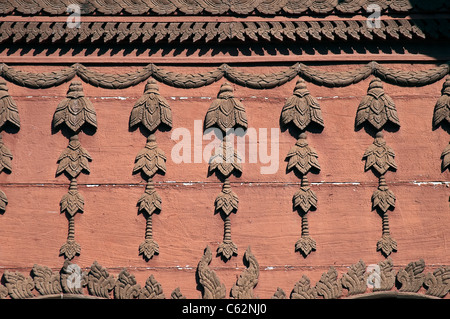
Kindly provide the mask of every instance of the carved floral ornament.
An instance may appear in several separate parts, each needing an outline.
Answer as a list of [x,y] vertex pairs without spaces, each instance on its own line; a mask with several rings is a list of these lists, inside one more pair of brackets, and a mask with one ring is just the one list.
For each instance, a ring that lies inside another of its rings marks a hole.
[[[395,267],[390,257],[376,264],[376,272],[367,271],[368,267],[362,260],[350,266],[342,274],[332,265],[314,285],[306,275],[297,274],[300,278],[293,286],[288,296],[281,287],[274,288],[273,299],[323,299],[368,298],[379,296],[398,296],[438,298],[446,298],[450,288],[450,268],[444,266],[425,272],[425,260],[414,261],[405,266]],[[4,270],[0,287],[0,299],[63,298],[138,299],[186,299],[180,288],[175,288],[169,296],[163,292],[164,283],[160,283],[152,273],[142,285],[137,282],[135,277],[129,270],[124,268],[115,276],[107,269],[95,261],[91,266],[83,269],[67,260],[59,272],[42,265],[34,265],[29,275],[14,271]],[[258,297],[255,293],[259,279],[259,265],[249,246],[244,255],[243,261],[246,266],[236,277],[236,281],[227,294],[227,289],[216,272],[209,267],[212,257],[211,250],[207,246],[197,266],[195,277],[198,283],[199,297],[205,299],[253,299]],[[78,275],[75,280],[74,272]]]

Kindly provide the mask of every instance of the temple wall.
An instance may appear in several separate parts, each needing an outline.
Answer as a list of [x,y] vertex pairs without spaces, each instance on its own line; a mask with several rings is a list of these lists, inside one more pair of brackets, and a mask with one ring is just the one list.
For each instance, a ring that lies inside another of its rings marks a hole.
[[[307,275],[313,284],[333,265],[340,274],[362,259],[366,265],[380,262],[385,257],[375,248],[381,234],[382,219],[371,207],[371,197],[379,181],[370,171],[364,172],[363,154],[374,138],[363,129],[354,131],[356,111],[372,77],[346,87],[328,88],[306,82],[310,93],[319,100],[325,125],[322,132],[308,133],[307,141],[319,155],[320,173],[307,175],[318,200],[317,210],[308,213],[309,231],[317,243],[317,249],[305,258],[293,249],[301,233],[301,217],[293,210],[292,197],[299,187],[301,181],[293,172],[287,173],[285,157],[297,140],[287,131],[280,131],[280,112],[287,98],[292,95],[296,79],[274,89],[258,90],[233,84],[234,94],[245,106],[249,128],[255,128],[259,139],[255,145],[259,150],[264,141],[258,129],[268,129],[269,153],[277,154],[278,168],[273,174],[261,174],[262,162],[249,163],[248,152],[251,146],[247,141],[242,176],[230,178],[232,188],[239,198],[239,210],[231,218],[233,242],[239,247],[238,255],[225,262],[214,256],[210,265],[229,291],[242,271],[244,253],[249,245],[260,266],[259,280],[254,292],[259,298],[270,298],[280,286],[288,295],[302,275]],[[79,134],[81,145],[91,154],[90,174],[78,176],[78,189],[85,199],[84,213],[75,215],[75,237],[82,250],[72,261],[84,269],[96,261],[116,277],[122,268],[128,268],[142,287],[151,273],[161,283],[167,298],[177,286],[187,298],[201,298],[195,275],[197,265],[207,244],[214,253],[223,237],[223,220],[214,211],[214,201],[223,185],[214,175],[208,176],[208,162],[175,164],[170,153],[177,143],[171,136],[177,128],[188,128],[194,145],[195,121],[203,121],[207,110],[225,78],[205,87],[190,89],[175,88],[158,82],[160,94],[166,98],[172,110],[173,126],[172,131],[156,132],[157,144],[167,155],[166,174],[154,176],[155,187],[162,200],[162,213],[153,216],[153,234],[160,247],[160,253],[147,262],[137,252],[145,233],[145,218],[138,213],[136,203],[144,191],[145,183],[140,176],[132,174],[136,154],[144,147],[146,139],[139,130],[129,131],[128,124],[131,108],[144,91],[145,81],[126,89],[107,90],[83,83],[84,92],[93,104],[97,113],[98,128],[95,134]],[[27,272],[37,263],[59,271],[64,261],[58,251],[67,238],[67,219],[60,213],[59,204],[69,185],[67,177],[55,175],[58,158],[69,142],[60,132],[52,132],[51,123],[56,106],[65,97],[70,82],[47,89],[30,89],[8,82],[9,93],[17,103],[21,121],[21,130],[13,134],[2,133],[3,140],[13,154],[12,174],[0,174],[0,186],[8,197],[7,211],[0,217],[0,274],[5,270]],[[448,144],[449,134],[443,129],[432,130],[433,109],[440,95],[445,78],[425,87],[403,87],[384,83],[384,90],[395,102],[401,126],[398,131],[384,133],[385,140],[394,151],[398,170],[386,174],[387,184],[396,196],[396,207],[389,215],[391,235],[398,243],[398,251],[390,255],[396,268],[404,268],[409,262],[424,259],[429,271],[450,263],[449,171],[441,171],[441,153]],[[206,72],[216,66],[164,66],[165,70],[186,73]],[[241,71],[253,73],[270,73],[285,70],[287,66],[236,67]],[[136,66],[88,67],[106,73],[127,73],[141,68]],[[22,71],[43,72],[59,70],[65,66],[44,65],[34,66],[14,66]],[[390,68],[409,71],[431,69],[431,64],[389,64]],[[313,66],[323,71],[338,72],[358,68],[358,64]],[[270,142],[277,137],[270,132],[276,128],[279,140],[275,149],[270,149]],[[210,141],[202,140],[202,150]]]

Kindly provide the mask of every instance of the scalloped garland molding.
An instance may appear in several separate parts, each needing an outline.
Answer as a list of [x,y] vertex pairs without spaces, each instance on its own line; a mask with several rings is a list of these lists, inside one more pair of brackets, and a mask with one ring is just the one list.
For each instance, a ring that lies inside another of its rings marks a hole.
[[4,63],[0,63],[0,76],[16,85],[36,89],[42,89],[61,85],[77,76],[83,81],[94,86],[109,89],[122,89],[134,86],[152,77],[158,81],[170,86],[182,88],[197,88],[209,85],[216,82],[224,77],[235,84],[256,89],[270,89],[284,84],[298,76],[309,82],[322,86],[333,87],[342,87],[357,83],[373,75],[388,83],[400,86],[411,87],[425,86],[440,80],[450,72],[450,61],[428,70],[418,71],[401,71],[389,68],[373,61],[353,70],[341,72],[323,72],[301,63],[296,63],[284,71],[261,74],[253,74],[240,71],[236,68],[224,64],[208,72],[188,74],[167,71],[153,64],[149,64],[137,71],[123,74],[117,74],[96,72],[81,64],[77,63],[59,71],[43,73],[37,73],[21,71]]
[[[198,0],[194,1],[176,0],[157,1],[143,0],[136,0],[132,1],[122,0],[113,1],[98,0],[88,1],[78,0],[73,2],[79,3],[83,14],[90,14],[94,13],[108,15],[112,15],[122,13],[134,15],[150,14],[167,15],[178,11],[182,13],[191,15],[208,13],[213,15],[232,13],[245,15],[257,12],[261,14],[274,14],[278,13],[289,14],[317,14],[321,15],[333,13],[346,14],[359,12],[363,10],[375,1],[371,0],[348,0],[344,1],[332,0],[264,0],[216,1]],[[18,13],[27,15],[40,13],[53,15],[66,14],[67,5],[72,2],[65,0],[31,0],[25,1],[7,0],[2,2],[0,14]],[[383,11],[394,12],[438,11],[440,9],[449,8],[448,2],[440,1],[424,1],[418,2],[413,5],[407,0],[379,0],[374,3],[378,3]]]
[[[309,278],[305,275],[296,283],[288,297],[282,289],[278,287],[271,299],[323,299],[368,298],[380,296],[403,296],[429,298],[445,298],[449,291],[450,285],[450,267],[442,266],[430,272],[425,273],[425,262],[421,259],[410,263],[405,267],[395,271],[392,259],[388,258],[377,263],[376,272],[370,272],[362,260],[348,268],[347,272],[339,276],[338,271],[332,266],[324,273],[316,284],[312,286]],[[116,278],[95,261],[91,267],[84,270],[66,260],[59,272],[55,271],[48,267],[35,264],[28,275],[14,271],[5,270],[0,286],[0,299],[83,298],[126,299],[166,299],[162,286],[152,274],[147,279],[144,286],[139,285],[134,276],[126,269],[122,269]],[[248,265],[242,272],[230,291],[229,297],[233,299],[241,299],[256,298],[253,291],[259,281],[259,271],[260,267],[249,246],[244,256],[244,260]],[[226,298],[226,288],[215,271],[211,270],[208,266],[212,257],[208,246],[197,267],[198,283],[202,290],[202,299],[221,299]],[[187,299],[177,287],[170,295],[170,299]],[[74,274],[79,275],[76,279]]]

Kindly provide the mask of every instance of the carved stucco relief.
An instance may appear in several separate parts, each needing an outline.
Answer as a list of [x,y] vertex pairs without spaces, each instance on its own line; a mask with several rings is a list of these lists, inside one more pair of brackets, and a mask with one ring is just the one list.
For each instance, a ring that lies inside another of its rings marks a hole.
[[367,94],[361,101],[357,111],[355,122],[355,129],[357,130],[363,127],[369,132],[372,128],[377,131],[374,141],[366,150],[363,156],[363,160],[365,160],[365,171],[371,170],[379,180],[379,185],[372,195],[372,210],[375,210],[382,218],[382,236],[377,244],[377,248],[383,255],[388,256],[393,252],[397,252],[397,243],[391,236],[389,226],[388,211],[392,211],[395,207],[396,198],[393,192],[389,188],[386,182],[385,175],[387,171],[395,171],[397,168],[394,158],[395,154],[391,147],[386,144],[382,130],[389,126],[397,130],[400,125],[394,101],[384,91],[382,81],[378,78],[373,78],[370,83]]
[[[20,121],[18,109],[16,103],[10,95],[5,81],[0,80],[0,173],[4,172],[8,174],[12,173],[12,162],[13,156],[9,148],[4,144],[1,133],[11,128],[14,130],[11,132],[17,132],[20,128]],[[0,214],[3,214],[5,212],[8,201],[6,194],[0,190]]]
[[60,212],[65,214],[69,221],[67,242],[60,247],[60,254],[69,260],[81,253],[81,245],[75,241],[75,214],[84,212],[84,200],[77,188],[77,178],[81,173],[86,174],[90,174],[89,163],[92,159],[88,152],[81,145],[78,134],[84,130],[97,130],[97,119],[95,109],[92,103],[84,94],[81,81],[73,81],[70,85],[67,93],[67,97],[59,103],[54,114],[52,122],[52,128],[55,132],[60,129],[63,134],[68,137],[69,143],[67,147],[61,154],[57,161],[58,165],[56,176],[63,174],[70,180],[69,192],[63,196],[60,202]]
[[[124,12],[131,15],[169,15],[177,12],[189,15],[204,13],[217,15],[230,13],[242,15],[248,15],[255,12],[268,15],[281,14],[287,15],[292,14],[345,14],[363,12],[368,5],[375,2],[371,0],[348,0],[344,1],[328,0],[313,1],[293,0],[284,1],[270,0],[264,1],[246,0],[229,2],[200,0],[194,1],[178,1],[174,0],[162,1],[147,1],[137,0],[133,1],[119,0],[112,2],[101,0],[93,1],[77,1],[81,6],[82,13],[87,15],[95,13],[106,15],[112,15]],[[23,1],[5,0],[0,11],[3,15],[16,11],[21,14],[29,15],[38,13],[56,15],[66,14],[66,6],[64,1],[56,0],[43,0]],[[432,1],[428,2],[415,2],[404,0],[378,0],[376,2],[384,12],[394,13],[425,12],[442,8],[449,7],[448,3]]]
[[[441,127],[449,133],[450,133],[450,77],[447,77],[443,85],[441,92],[441,96],[436,103],[434,109],[432,125],[433,125],[433,129],[438,129],[436,128]],[[441,155],[441,171],[443,172],[450,168],[450,142],[444,149]],[[450,202],[450,196],[449,199]]]
[[153,64],[149,64],[136,71],[122,74],[118,73],[114,74],[95,71],[81,64],[77,63],[58,71],[40,73],[21,71],[0,62],[0,76],[17,85],[30,88],[47,88],[61,85],[77,76],[83,81],[94,86],[109,89],[122,89],[134,86],[152,77],[158,81],[170,86],[184,88],[197,88],[210,85],[218,81],[224,77],[229,81],[238,85],[256,89],[271,89],[284,84],[294,79],[297,75],[306,81],[322,86],[331,87],[343,87],[355,84],[366,79],[371,75],[377,76],[381,80],[390,84],[407,87],[430,85],[444,78],[450,72],[450,62],[444,63],[436,67],[425,70],[403,71],[389,68],[374,61],[348,71],[336,72],[325,72],[299,62],[284,70],[271,73],[258,74],[242,72],[237,68],[224,64],[209,71],[198,73],[187,74],[168,71]]
[[[307,275],[303,274],[299,280],[294,284],[289,296],[280,287],[276,288],[272,298],[277,299],[322,299],[367,298],[379,296],[395,296],[443,298],[450,292],[450,267],[442,266],[431,271],[425,273],[425,263],[422,259],[411,262],[403,267],[399,267],[395,271],[392,259],[388,257],[377,264],[378,268],[377,272],[368,272],[366,265],[362,260],[348,267],[346,272],[340,274],[336,268],[331,266],[314,285]],[[96,262],[86,269],[78,269],[77,286],[69,284],[73,281],[73,264],[66,259],[59,273],[48,267],[35,264],[28,275],[15,271],[4,270],[0,287],[0,299],[61,298],[74,298],[139,299],[163,299],[167,298],[163,290],[163,283],[158,282],[151,273],[143,285],[139,284],[133,274],[126,268],[122,269],[117,276],[111,275],[110,271]],[[200,297],[204,299],[227,299],[227,291],[216,272],[209,267],[212,257],[211,249],[207,246],[198,264],[195,275],[200,293]],[[244,255],[244,264],[246,268],[242,270],[231,290],[228,297],[234,299],[253,299],[257,298],[254,291],[259,280],[259,265],[249,246]],[[177,286],[170,295],[171,299],[186,299]]]
[[247,118],[244,106],[238,99],[234,97],[233,87],[227,82],[221,85],[217,97],[211,104],[206,114],[204,124],[205,132],[211,128],[218,128],[223,134],[222,142],[210,159],[209,164],[209,174],[215,173],[217,178],[223,182],[222,190],[216,198],[215,203],[215,213],[219,213],[224,221],[224,233],[222,243],[218,245],[217,253],[225,262],[238,253],[238,248],[231,238],[231,223],[230,214],[237,212],[239,200],[237,195],[232,191],[229,177],[232,175],[240,176],[242,173],[241,159],[238,153],[234,149],[229,130],[237,128],[247,129]]
[[310,130],[315,131],[315,128],[323,129],[324,123],[320,106],[316,98],[311,95],[303,79],[299,79],[296,84],[292,96],[288,98],[281,112],[281,125],[289,129],[289,132],[297,138],[296,144],[291,148],[286,157],[287,162],[287,172],[294,171],[301,180],[300,189],[293,195],[293,209],[298,212],[302,219],[301,238],[295,243],[295,251],[299,251],[306,258],[311,252],[316,250],[316,242],[309,234],[309,228],[307,216],[308,211],[317,210],[317,197],[314,191],[310,187],[307,176],[308,173],[318,173],[320,169],[317,152],[308,144],[306,130]]
[[164,151],[157,146],[155,130],[166,130],[172,128],[172,113],[169,105],[166,99],[160,95],[158,85],[154,79],[149,79],[145,87],[143,96],[135,103],[130,114],[129,125],[130,130],[140,126],[142,134],[147,134],[147,142],[144,148],[140,150],[135,159],[135,164],[133,170],[133,174],[141,174],[142,178],[146,181],[146,185],[144,193],[137,202],[138,212],[143,214],[146,219],[146,223],[145,240],[139,245],[139,253],[147,261],[151,259],[155,254],[159,254],[159,246],[153,237],[153,227],[152,222],[153,214],[161,212],[162,206],[162,200],[155,188],[153,181],[153,177],[157,174],[165,175],[166,171],[166,157]]
[[[317,153],[308,145],[305,132],[312,126],[323,128],[324,124],[319,104],[309,93],[304,80],[320,85],[335,87],[347,86],[365,79],[372,74],[378,76],[370,82],[368,91],[357,109],[355,128],[366,127],[368,132],[375,130],[374,141],[364,154],[365,170],[372,170],[379,180],[379,185],[372,197],[372,208],[380,214],[383,220],[382,237],[376,246],[386,257],[397,250],[397,244],[390,234],[388,212],[395,208],[395,195],[388,187],[385,176],[387,171],[396,169],[394,151],[387,145],[382,132],[387,126],[397,129],[400,125],[394,102],[384,91],[382,81],[402,86],[421,86],[433,83],[443,78],[449,71],[448,63],[426,71],[397,71],[372,62],[365,66],[345,72],[323,72],[299,63],[281,72],[262,74],[249,74],[225,65],[204,73],[186,74],[170,72],[151,64],[133,73],[121,74],[106,74],[93,71],[82,65],[77,64],[57,72],[37,73],[19,71],[4,64],[0,64],[0,75],[6,79],[24,87],[43,88],[61,85],[76,75],[86,82],[96,86],[112,89],[129,87],[142,82],[151,76],[156,79],[148,79],[143,95],[133,107],[130,117],[130,129],[140,126],[149,131],[145,148],[137,155],[133,173],[142,173],[147,185],[144,193],[138,201],[139,209],[147,218],[145,241],[138,250],[148,260],[160,250],[153,238],[151,215],[161,210],[161,197],[157,194],[152,179],[155,174],[164,174],[166,158],[163,151],[158,148],[154,131],[164,126],[171,129],[172,123],[171,112],[168,103],[159,93],[156,80],[175,87],[194,88],[212,84],[223,77],[237,84],[259,89],[272,88],[283,84],[298,75],[303,78],[297,81],[293,94],[282,109],[281,124],[297,129],[297,142],[288,155],[288,170],[295,170],[301,180],[300,190],[294,194],[293,207],[302,213],[302,235],[295,248],[306,256],[317,247],[310,235],[306,213],[317,208],[317,197],[310,187],[306,176],[309,170],[320,170]],[[84,95],[80,81],[72,81],[65,99],[59,104],[55,112],[52,124],[54,129],[62,127],[69,140],[69,144],[58,160],[57,175],[64,173],[70,180],[69,192],[61,199],[61,212],[65,212],[69,220],[68,242],[61,248],[61,254],[71,260],[81,249],[74,239],[74,215],[84,211],[84,199],[77,189],[77,176],[81,173],[89,173],[89,162],[92,158],[79,142],[78,135],[84,128],[96,130],[97,124],[95,110],[92,104]],[[238,196],[232,191],[228,177],[232,174],[242,174],[238,153],[229,149],[226,136],[220,152],[212,157],[209,168],[209,172],[216,172],[223,181],[223,188],[215,202],[215,210],[224,216],[224,239],[217,252],[226,260],[237,253],[237,247],[231,240],[231,212],[236,213],[238,206]],[[217,127],[224,132],[228,128],[247,127],[245,109],[241,102],[234,97],[232,85],[224,82],[216,99],[208,109],[205,120],[205,128]],[[6,83],[2,81],[0,85],[0,129],[9,124],[18,129],[20,124],[16,105],[8,93]],[[449,77],[442,87],[442,94],[434,107],[433,128],[449,124],[450,103]],[[0,139],[1,171],[10,171],[12,154]],[[442,171],[450,167],[450,143],[442,153]],[[7,201],[5,194],[0,191],[0,209],[5,209]],[[213,159],[223,159],[223,163]]]

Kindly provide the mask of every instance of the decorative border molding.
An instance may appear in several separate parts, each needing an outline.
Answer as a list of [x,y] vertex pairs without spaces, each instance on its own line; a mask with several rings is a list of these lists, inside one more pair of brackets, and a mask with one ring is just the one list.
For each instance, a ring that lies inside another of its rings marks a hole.
[[[328,271],[323,273],[319,281],[313,287],[308,276],[302,275],[301,279],[296,283],[288,297],[284,291],[278,287],[272,298],[277,299],[323,299],[368,298],[382,294],[389,295],[405,295],[418,297],[443,298],[449,293],[450,285],[450,267],[442,266],[430,272],[424,273],[425,263],[422,259],[411,263],[395,272],[391,257],[377,263],[377,271],[368,272],[365,263],[361,260],[348,268],[347,272],[340,276],[337,270],[331,265]],[[163,285],[150,274],[143,287],[138,283],[133,274],[126,269],[122,269],[116,278],[110,272],[95,261],[87,270],[78,269],[77,277],[78,286],[74,285],[74,269],[78,266],[65,260],[60,272],[56,272],[46,266],[34,265],[29,275],[5,270],[0,286],[0,299],[63,298],[144,299],[166,299],[163,289]],[[211,250],[207,246],[203,256],[200,260],[195,275],[203,299],[226,299],[226,286],[221,282],[215,271],[211,270],[208,266],[212,259]],[[244,256],[244,261],[247,265],[238,278],[230,291],[230,298],[239,299],[252,299],[257,298],[254,294],[254,289],[258,283],[260,267],[249,246]],[[170,299],[186,299],[178,287],[170,295]]]
[[0,76],[6,80],[20,86],[36,89],[41,89],[58,86],[71,80],[76,76],[85,82],[94,86],[109,89],[122,89],[134,86],[152,77],[158,81],[170,86],[182,88],[197,88],[209,85],[225,77],[229,81],[239,85],[256,89],[270,89],[282,85],[299,76],[308,82],[327,87],[343,87],[358,83],[372,75],[379,77],[384,82],[404,87],[425,86],[440,80],[450,73],[450,61],[428,70],[418,71],[402,71],[389,68],[373,61],[363,66],[350,71],[336,72],[324,72],[301,63],[296,63],[286,70],[272,73],[256,74],[243,72],[234,67],[224,64],[210,71],[199,73],[186,74],[182,73],[167,71],[153,64],[149,64],[137,71],[123,74],[117,73],[105,73],[94,71],[81,64],[77,63],[59,71],[40,73],[21,71],[4,63],[0,64]]
[[[136,0],[132,1],[118,0],[113,2],[102,0],[87,1],[81,0],[74,1],[60,0],[32,0],[28,1],[18,0],[7,0],[2,3],[1,14],[17,13],[27,15],[40,13],[54,15],[67,14],[66,9],[69,3],[79,3],[83,14],[95,14],[113,15],[122,13],[134,15],[154,14],[159,15],[166,15],[178,12],[189,15],[203,14],[207,13],[215,15],[231,13],[242,15],[246,15],[256,12],[267,15],[274,14],[314,14],[318,15],[333,14],[365,13],[365,7],[375,2],[371,0],[348,0],[344,1],[330,0],[245,0],[228,2],[200,0],[193,1],[179,0],[156,1],[146,0]],[[405,13],[425,11],[436,11],[446,8],[450,8],[447,2],[415,2],[414,6],[407,0],[380,0],[376,1],[383,11]]]
[[[111,22],[101,18],[96,22],[83,22],[79,28],[68,28],[66,21],[43,21],[38,17],[34,17],[32,21],[11,21],[7,19],[0,21],[0,43],[12,43],[16,45],[30,45],[34,43],[53,45],[59,43],[74,45],[83,44],[119,45],[123,43],[133,46],[142,44],[177,43],[178,45],[188,43],[221,43],[225,41],[234,41],[243,42],[252,41],[278,43],[282,41],[286,43],[310,42],[321,41],[322,43],[330,41],[354,41],[370,43],[374,41],[401,40],[407,42],[413,40],[432,40],[438,38],[447,39],[447,28],[432,29],[429,25],[435,25],[443,21],[431,18],[416,20],[399,18],[380,20],[380,28],[367,28],[366,18],[341,19],[302,21],[280,19],[273,21],[249,21],[245,20],[228,22],[193,21],[147,22]],[[443,19],[448,23],[449,19]]]

